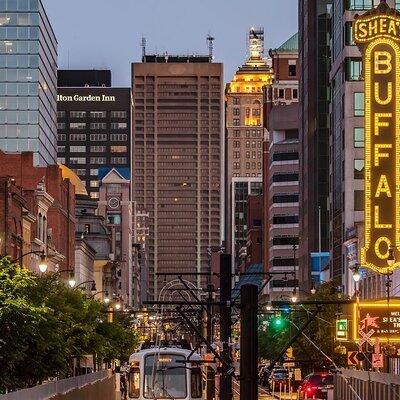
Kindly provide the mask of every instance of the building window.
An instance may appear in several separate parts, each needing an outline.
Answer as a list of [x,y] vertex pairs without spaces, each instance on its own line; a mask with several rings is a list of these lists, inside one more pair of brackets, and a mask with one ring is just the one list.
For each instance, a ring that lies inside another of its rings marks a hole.
[[104,123],[94,122],[95,123],[90,123],[90,129],[93,130],[101,130],[106,129],[107,125],[108,124]]
[[65,118],[66,114],[66,112],[64,111],[57,111],[57,118]]
[[347,9],[350,10],[367,10],[379,4],[380,0],[347,0]]
[[246,158],[248,158],[249,160],[250,156],[250,151],[246,151]]
[[82,176],[86,175],[86,170],[84,169],[74,169],[74,171],[78,176]]
[[240,163],[236,162],[234,164],[234,169],[240,169]]
[[90,117],[93,118],[106,118],[106,111],[90,111]]
[[355,190],[354,193],[354,210],[357,211],[364,211],[364,191],[362,190]]
[[57,125],[57,129],[60,130],[65,130],[66,128],[66,123],[64,122],[58,122]]
[[245,147],[248,148],[250,148],[250,141],[246,141]]
[[72,141],[86,141],[86,134],[70,134],[69,136],[69,140]]
[[127,112],[125,111],[111,111],[111,118],[126,118],[127,116]]
[[233,141],[233,147],[235,148],[239,148],[240,146],[240,141],[235,141],[237,140]]
[[98,174],[98,169],[90,169],[90,175],[93,176],[97,176]]
[[290,161],[297,160],[299,159],[299,155],[298,152],[277,152],[273,153],[273,161]]
[[80,153],[78,152],[85,153],[86,151],[86,146],[70,146],[70,149],[69,147],[70,152],[75,153]]
[[113,225],[120,225],[121,223],[121,214],[108,214],[107,217],[107,223]]
[[99,183],[96,179],[96,181],[92,180],[90,182],[90,187],[95,188],[95,187],[99,187]]
[[362,159],[354,159],[354,179],[364,179],[364,160]]
[[278,98],[283,99],[284,99],[284,89],[279,89],[278,92]]
[[288,66],[288,76],[293,77],[297,76],[296,75],[296,64],[293,64]]
[[110,159],[111,164],[126,164],[127,162],[127,157],[111,157],[111,161]]
[[361,59],[353,59],[347,58],[346,61],[346,81],[357,81],[362,79],[362,63]]
[[350,45],[355,45],[353,35],[352,22],[350,21],[345,23],[345,45],[349,46]]
[[236,97],[234,97],[233,100],[233,104],[235,105],[239,105],[240,103],[240,99]]
[[354,130],[354,147],[360,148],[364,147],[364,128],[360,127],[355,127]]
[[58,134],[57,137],[58,137],[58,141],[66,141],[66,134]]
[[57,146],[57,152],[60,153],[64,153],[65,151],[65,146]]
[[127,134],[110,134],[110,141],[127,141]]
[[362,92],[355,92],[354,95],[354,116],[364,116],[364,93]]
[[107,134],[90,134],[90,141],[106,141],[107,139]]
[[292,99],[298,99],[298,89],[292,89]]
[[111,152],[114,153],[123,153],[127,152],[127,146],[111,146]]
[[80,122],[73,122],[75,123],[70,123],[70,129],[73,129],[82,130],[86,129],[86,123]]
[[70,114],[70,118],[85,118],[86,116],[86,111],[70,111],[69,116]]
[[233,157],[236,158],[240,158],[240,152],[236,151],[233,153]]
[[240,137],[240,131],[238,130],[234,130],[233,133],[233,137],[237,138]]
[[233,115],[238,116],[240,115],[240,109],[238,108],[234,108],[233,111]]
[[240,119],[233,119],[233,125],[235,126],[239,126],[240,124]]
[[84,157],[70,157],[70,161],[69,159],[70,164],[86,164],[86,158]]
[[101,153],[106,152],[106,146],[90,146],[90,152],[95,153]]
[[113,130],[120,129],[127,129],[127,123],[120,122],[114,123],[115,122],[111,123],[111,129],[115,129]]
[[93,164],[106,164],[106,158],[104,157],[91,157],[90,159],[90,163]]
[[94,199],[98,199],[99,197],[99,193],[97,192],[91,192],[90,195],[91,198]]
[[57,162],[61,164],[65,164],[65,157],[57,157]]
[[250,164],[251,166],[250,162],[246,162],[246,169],[250,169]]

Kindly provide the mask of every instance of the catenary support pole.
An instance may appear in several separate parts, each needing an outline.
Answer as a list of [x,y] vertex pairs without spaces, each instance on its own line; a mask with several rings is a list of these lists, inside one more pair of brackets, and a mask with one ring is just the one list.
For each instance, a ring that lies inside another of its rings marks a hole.
[[[230,304],[220,306],[220,335],[223,346],[222,357],[226,363],[231,364],[230,349],[229,347],[231,335],[231,308]],[[231,266],[231,256],[228,254],[220,254],[220,302],[226,302],[231,301],[232,273]],[[232,400],[232,377],[224,371],[221,375],[220,384],[220,400]]]
[[[206,396],[207,400],[213,400],[215,397],[215,371],[211,365],[206,365],[207,381],[207,389]],[[211,343],[213,343],[213,326],[214,320],[208,316],[213,314],[212,305],[207,306],[208,311],[207,328],[207,340]],[[211,303],[213,299],[214,287],[211,283],[208,286],[208,302]]]
[[258,331],[257,327],[258,297],[258,286],[251,284],[246,284],[241,287],[241,314],[240,367],[240,398],[247,400],[258,400]]

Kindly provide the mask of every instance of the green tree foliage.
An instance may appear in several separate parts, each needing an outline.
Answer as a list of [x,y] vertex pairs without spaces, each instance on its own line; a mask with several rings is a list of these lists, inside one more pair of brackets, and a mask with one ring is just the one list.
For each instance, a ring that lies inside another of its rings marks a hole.
[[113,323],[107,322],[107,308],[97,300],[88,300],[80,291],[70,289],[59,280],[56,274],[35,275],[13,263],[7,258],[0,258],[0,265],[0,393],[9,390],[34,385],[51,376],[67,377],[71,374],[72,360],[89,354],[94,355],[98,361],[125,360],[138,344],[138,337],[131,327],[129,317],[115,317]]
[[[282,322],[278,327],[274,322],[276,318],[266,315],[260,317],[259,342],[259,353],[261,358],[272,360],[279,355],[280,351],[285,347],[291,337],[297,332],[297,327],[302,327],[316,306],[306,306],[296,305],[294,310],[282,310],[281,315]],[[323,352],[333,359],[338,366],[344,365],[345,359],[342,355],[337,354],[333,351],[337,345],[335,342],[335,323],[337,316],[341,311],[341,306],[335,305],[324,305],[322,310],[314,321],[308,326],[304,332]],[[292,346],[293,347],[295,358],[303,360],[319,360],[319,365],[329,365],[330,363],[302,334]],[[318,289],[317,294],[308,296],[310,300],[333,300],[338,299],[337,295],[330,284],[324,284]]]

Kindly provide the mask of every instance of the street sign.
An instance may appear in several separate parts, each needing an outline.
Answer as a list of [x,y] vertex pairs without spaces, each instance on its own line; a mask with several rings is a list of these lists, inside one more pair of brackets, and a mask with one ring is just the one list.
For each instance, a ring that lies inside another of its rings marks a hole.
[[295,367],[295,362],[293,361],[289,361],[291,362],[285,362],[283,363],[283,367],[291,368]]
[[360,336],[359,341],[359,346],[361,346],[366,342],[368,342],[371,346],[374,345],[374,341],[371,338],[375,331],[374,329],[369,330],[368,333],[365,333],[361,328],[359,331]]
[[294,348],[290,347],[286,350],[286,357],[290,359],[293,358],[293,349]]
[[374,353],[373,355],[372,353],[372,364],[373,368],[383,368],[383,355],[382,353],[378,354]]
[[339,340],[347,340],[348,338],[348,320],[346,319],[336,320],[336,339]]
[[374,343],[374,353],[379,354],[381,349],[380,342],[378,337],[376,337]]
[[347,356],[348,365],[350,366],[353,365],[358,365],[360,361],[363,361],[365,357],[364,354],[356,351],[348,351]]

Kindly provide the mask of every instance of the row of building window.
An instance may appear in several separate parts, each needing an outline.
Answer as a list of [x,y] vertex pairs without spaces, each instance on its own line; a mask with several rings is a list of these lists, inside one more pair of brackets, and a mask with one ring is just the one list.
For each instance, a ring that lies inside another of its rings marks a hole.
[[[262,156],[262,152],[260,151],[256,152],[256,151],[249,152],[251,151],[246,151],[245,158],[248,159],[252,158],[254,159],[258,158],[259,160]],[[233,158],[236,159],[240,159],[241,157],[241,156],[240,152],[236,151],[234,151],[233,154]]]
[[[128,139],[128,135],[126,134],[90,134],[89,136],[89,140],[92,141],[127,141]],[[83,133],[81,134],[69,134],[68,136],[68,140],[71,141],[86,141],[88,136],[88,135]],[[67,135],[65,134],[58,134],[58,141],[66,141],[67,139]]]
[[[87,146],[58,146],[58,152],[61,153],[65,152],[67,148],[71,153],[86,153],[88,148]],[[103,153],[108,151],[106,146],[90,146],[88,150],[92,153]],[[129,150],[127,150],[127,146],[110,146],[110,152],[113,153],[125,153]]]
[[[262,146],[262,141],[246,141],[245,146],[247,148],[251,148],[249,147],[256,148],[256,147],[261,148]],[[236,148],[240,148],[241,146],[241,141],[237,140],[234,140],[233,143],[233,147]]]
[[[87,129],[87,124],[83,122],[73,122],[69,123],[69,129],[83,130]],[[95,122],[94,123],[90,123],[90,129],[93,130],[100,130],[107,129],[107,123],[103,123]],[[114,122],[110,123],[110,129],[127,129],[127,123],[117,123]],[[58,122],[58,126],[57,124],[59,130],[63,130],[67,128],[67,124],[63,122]]]
[[[261,162],[255,163],[257,162],[251,162],[253,163],[247,162],[246,163],[246,169],[261,169]],[[234,169],[239,169],[241,168],[241,164],[239,162],[235,162],[234,165]]]
[[[78,165],[84,165],[88,163],[86,157],[70,157],[69,159],[69,163],[73,165],[75,164]],[[103,165],[107,164],[107,158],[105,157],[90,157],[89,160],[89,164],[99,164]],[[127,157],[111,157],[109,163],[112,164],[127,164]],[[58,162],[65,164],[66,160],[65,157],[58,157]]]
[[[72,118],[86,118],[88,112],[84,111],[70,111],[69,113],[69,117]],[[89,112],[90,118],[106,118],[108,112],[104,111],[91,111]],[[110,111],[110,117],[113,118],[126,118],[127,116],[127,111]],[[57,111],[57,117],[60,118],[65,118],[66,116],[66,111]]]
[[[256,137],[261,138],[262,135],[260,130],[252,130],[251,136],[254,138]],[[240,130],[233,130],[233,136],[234,138],[238,138],[241,137]],[[250,130],[246,130],[245,134],[246,138],[250,138]]]

